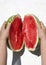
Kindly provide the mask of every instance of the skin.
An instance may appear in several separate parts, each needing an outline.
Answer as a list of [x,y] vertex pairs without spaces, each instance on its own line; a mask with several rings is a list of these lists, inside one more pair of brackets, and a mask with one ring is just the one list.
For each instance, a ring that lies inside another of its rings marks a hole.
[[[5,30],[6,21],[2,26],[0,30],[0,65],[7,65],[7,50],[6,39],[7,39],[9,35],[8,32],[9,34],[10,25],[10,23],[6,29]],[[12,65],[21,65],[21,60],[19,55],[14,52],[13,53],[13,58]]]
[[37,25],[38,31],[39,36],[41,40],[41,57],[42,65],[46,65],[46,29],[43,23],[41,21],[40,24]]
[[[10,35],[8,34],[9,33],[10,23],[7,28],[5,29],[5,25],[6,23],[3,24],[0,30],[0,65],[7,65],[7,46],[6,46],[6,39],[7,39],[8,35]],[[38,28],[38,34],[41,40],[41,60],[42,60],[42,65],[46,65],[46,52],[45,51],[46,51],[46,29],[44,25],[41,21],[40,24],[37,24],[37,28]],[[15,53],[13,53],[13,62],[16,62],[15,64],[12,65],[19,65],[19,63],[22,64],[20,63],[21,61],[20,61],[20,56],[17,62],[16,61],[14,61],[14,58],[15,60],[17,59],[15,58],[16,56],[14,56]],[[17,63],[18,62],[18,63]]]
[[10,25],[5,29],[5,24],[7,23],[4,23],[1,28],[0,31],[0,65],[7,65],[7,51],[6,40],[8,36],[8,33]]

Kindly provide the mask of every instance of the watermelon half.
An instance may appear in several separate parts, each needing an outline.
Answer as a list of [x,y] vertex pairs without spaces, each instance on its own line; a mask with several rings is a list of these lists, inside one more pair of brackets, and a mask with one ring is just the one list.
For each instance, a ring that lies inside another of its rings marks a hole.
[[30,51],[32,51],[30,52],[38,56],[40,55],[40,38],[38,36],[37,23],[39,23],[39,19],[34,15],[26,15],[24,18],[23,25],[22,29],[23,37],[25,44],[26,48]]
[[8,19],[5,27],[7,27],[10,22],[11,24],[9,31],[9,37],[7,39],[7,46],[12,50],[15,52],[20,52],[17,54],[22,55],[24,51],[24,48],[23,40],[22,31],[22,20],[19,14],[15,15],[12,16]]
[[[9,32],[9,37],[7,39],[7,44],[10,49],[14,51],[14,52],[19,52],[19,56],[20,55],[22,55],[24,51],[25,47],[25,45],[27,49],[32,53],[38,56],[40,56],[41,52],[40,54],[40,38],[38,36],[37,23],[39,24],[40,22],[38,18],[34,15],[28,15],[24,16],[23,22],[22,24],[22,20],[20,16],[21,15],[16,14],[18,15],[14,15],[10,17],[7,21],[6,26],[7,27],[10,22],[11,24]],[[17,53],[17,54],[18,54],[18,53]]]

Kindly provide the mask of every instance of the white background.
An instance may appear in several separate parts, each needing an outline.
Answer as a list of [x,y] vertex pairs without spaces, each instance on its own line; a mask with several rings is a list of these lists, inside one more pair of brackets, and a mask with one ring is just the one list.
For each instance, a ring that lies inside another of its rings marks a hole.
[[[23,18],[25,14],[31,13],[29,14],[34,14],[41,20],[39,21],[43,21],[46,26],[46,0],[0,0],[0,28],[4,21],[5,21],[12,15],[19,13],[21,16]],[[32,54],[26,49],[25,50],[25,51],[21,58],[22,65],[41,65],[41,57],[42,56],[38,57]],[[13,55],[12,51],[8,49],[8,58],[7,65],[11,65],[12,61],[12,56],[13,58],[12,54]]]

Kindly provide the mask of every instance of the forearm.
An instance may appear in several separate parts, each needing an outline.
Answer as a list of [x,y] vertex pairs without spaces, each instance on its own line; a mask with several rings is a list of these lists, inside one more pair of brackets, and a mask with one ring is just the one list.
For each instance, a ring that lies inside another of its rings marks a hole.
[[0,65],[6,65],[7,61],[7,55],[6,57],[7,53],[6,42],[5,40],[0,39]]
[[46,38],[43,38],[41,42],[41,59],[42,57],[41,61],[42,59],[42,65],[46,65]]

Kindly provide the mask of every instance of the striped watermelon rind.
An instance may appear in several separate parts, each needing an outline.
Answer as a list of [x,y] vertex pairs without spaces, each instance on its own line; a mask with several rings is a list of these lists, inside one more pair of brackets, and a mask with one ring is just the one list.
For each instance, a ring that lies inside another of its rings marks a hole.
[[[12,50],[13,52],[17,52],[18,54],[18,51],[20,55],[22,55],[24,51],[25,47],[23,42],[23,44],[21,48],[17,50],[14,50],[11,45],[10,42],[9,38],[7,38],[7,44],[8,48]],[[16,15],[14,15],[10,17],[9,18],[6,22],[6,25],[5,27],[6,29],[9,23],[11,24],[13,22],[14,18],[19,17],[20,18],[22,17],[18,14]]]
[[[38,36],[38,41],[34,51],[29,51],[33,54],[39,56],[41,55],[40,46],[41,41],[39,37]],[[32,15],[36,20],[37,23],[35,24],[39,23],[37,24],[40,24],[40,22],[38,18],[36,17],[38,16],[36,16],[32,14]]]

